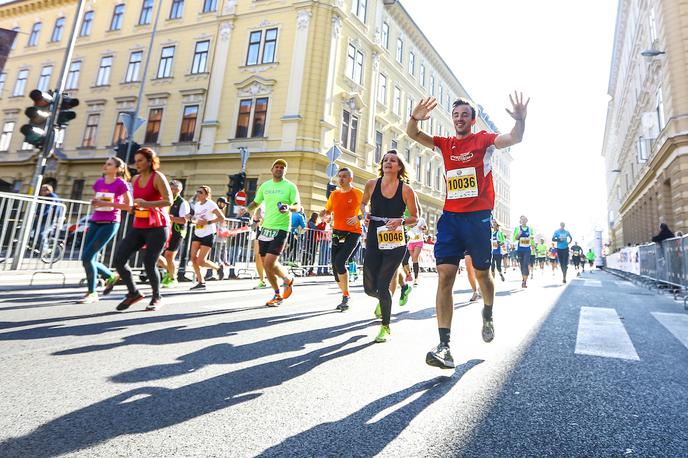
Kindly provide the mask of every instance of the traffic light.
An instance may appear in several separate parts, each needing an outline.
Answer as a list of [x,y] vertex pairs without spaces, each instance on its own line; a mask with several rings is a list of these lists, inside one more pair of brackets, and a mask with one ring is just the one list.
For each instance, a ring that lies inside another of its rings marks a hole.
[[51,108],[55,99],[52,92],[44,92],[37,89],[30,92],[29,96],[33,101],[33,106],[27,107],[25,111],[29,124],[24,125],[19,129],[25,138],[24,141],[40,149],[43,149],[47,135],[46,124],[51,115]]
[[63,95],[58,113],[56,123],[57,126],[62,127],[66,126],[70,121],[76,118],[76,113],[72,109],[79,105],[79,99],[71,97],[70,98],[67,94]]
[[128,146],[129,142],[124,141],[117,144],[113,149],[115,152],[117,157],[128,164],[133,164],[136,151],[142,147],[136,142],[131,142],[131,147],[129,151],[129,157],[127,163],[127,154]]
[[240,172],[235,174],[229,175],[229,179],[227,197],[233,198],[235,194],[239,191],[243,190],[245,187],[246,172]]
[[329,198],[330,194],[335,191],[337,187],[335,184],[329,183],[327,185],[326,194],[326,198],[330,199]]

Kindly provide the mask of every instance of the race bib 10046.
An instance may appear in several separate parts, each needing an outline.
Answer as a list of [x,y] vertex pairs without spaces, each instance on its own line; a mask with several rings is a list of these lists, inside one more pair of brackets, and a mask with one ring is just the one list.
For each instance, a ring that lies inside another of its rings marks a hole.
[[381,226],[377,228],[378,249],[383,250],[389,250],[406,246],[406,238],[402,227],[400,226],[393,230],[390,229],[386,226]]
[[476,170],[474,166],[465,168],[452,170],[447,172],[447,199],[457,199],[477,197],[478,193]]

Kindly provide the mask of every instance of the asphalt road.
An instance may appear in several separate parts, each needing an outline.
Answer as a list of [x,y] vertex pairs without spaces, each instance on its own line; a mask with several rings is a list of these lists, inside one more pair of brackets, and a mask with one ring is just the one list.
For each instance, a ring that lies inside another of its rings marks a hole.
[[374,301],[363,294],[360,282],[354,286],[351,309],[343,314],[332,310],[339,301],[338,291],[328,278],[300,279],[292,297],[276,310],[261,306],[270,296],[269,290],[254,291],[252,281],[214,281],[206,292],[185,292],[187,285],[166,294],[163,310],[145,313],[141,302],[125,313],[113,312],[122,290],[95,305],[75,304],[82,292],[75,288],[0,288],[0,413],[0,457],[58,456],[395,456],[687,456],[688,447],[688,317],[681,304],[603,272],[587,273],[563,286],[549,272],[539,273],[525,291],[516,272],[509,271],[506,282],[497,281],[494,342],[485,345],[480,336],[482,303],[467,303],[470,293],[464,275],[457,278],[452,348],[458,369],[449,372],[425,365],[425,354],[437,341],[434,301],[436,278],[425,273],[406,307],[393,306],[392,341],[372,344],[380,323],[373,318]]

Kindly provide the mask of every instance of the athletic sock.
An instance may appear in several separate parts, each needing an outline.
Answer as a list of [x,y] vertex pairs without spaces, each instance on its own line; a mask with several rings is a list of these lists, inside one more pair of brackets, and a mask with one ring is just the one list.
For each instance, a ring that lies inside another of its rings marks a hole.
[[482,313],[482,317],[487,320],[492,319],[492,305],[484,305]]
[[275,290],[275,295],[279,295],[281,294],[279,289]]
[[450,341],[450,329],[448,328],[438,328],[440,340],[441,343],[448,345]]
[[414,261],[413,266],[414,277],[417,279],[419,274],[419,263],[415,262]]
[[350,296],[349,291],[345,291],[344,293],[343,291],[343,295],[344,297],[348,297]]

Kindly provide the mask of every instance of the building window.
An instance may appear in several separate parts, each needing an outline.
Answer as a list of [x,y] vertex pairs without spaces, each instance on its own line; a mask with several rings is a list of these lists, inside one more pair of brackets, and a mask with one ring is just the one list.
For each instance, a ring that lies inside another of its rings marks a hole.
[[412,75],[416,74],[415,73],[415,54],[412,52],[410,52],[409,55],[408,72]]
[[51,38],[51,42],[58,42],[61,40],[63,33],[64,29],[65,17],[61,17],[56,20]]
[[410,148],[406,147],[404,152],[404,156],[407,164],[410,164],[411,156],[411,152]]
[[198,113],[199,105],[192,105],[184,107],[182,122],[180,131],[179,142],[189,142],[193,141]]
[[81,61],[73,61],[70,65],[67,77],[67,80],[65,89],[77,89],[78,87],[79,76],[80,74]]
[[439,165],[436,169],[436,175],[435,188],[439,191],[441,187],[443,169],[443,165]]
[[114,7],[114,9],[110,27],[110,31],[120,30],[122,26],[123,20],[124,9],[125,5],[123,4],[119,4]]
[[49,89],[53,66],[46,66],[42,67],[37,86],[37,90],[38,89],[42,91],[46,91]]
[[366,19],[367,0],[352,0],[352,13],[356,16],[363,22],[365,23]]
[[377,98],[378,102],[382,104],[386,104],[387,79],[385,75],[380,73],[379,77],[378,86],[378,91]]
[[31,32],[28,41],[27,46],[32,47],[37,45],[40,32],[42,26],[42,22],[37,22],[33,24]]
[[652,47],[657,39],[657,34],[656,19],[654,11],[654,8],[650,8],[649,16],[650,38],[650,46]]
[[395,139],[394,138],[391,142],[390,147],[391,150],[397,150],[398,145],[398,141]]
[[443,83],[439,83],[439,91],[438,102],[441,107],[444,95],[444,90],[442,84]]
[[432,184],[432,161],[427,159],[426,164],[426,184],[429,186],[433,185]]
[[96,138],[100,115],[101,114],[89,114],[87,118],[86,126],[83,137],[82,142],[83,147],[96,147]]
[[411,97],[407,97],[407,115],[409,118],[412,114],[414,107],[414,101]]
[[6,83],[7,75],[5,72],[1,72],[3,73],[0,73],[0,97],[2,97]]
[[422,178],[422,173],[421,175],[422,169],[422,159],[420,155],[419,155],[417,156],[416,157],[415,166],[416,180],[420,182]]
[[435,97],[435,80],[434,75],[431,75],[430,78],[430,90],[431,96]]
[[422,64],[420,64],[419,69],[419,81],[421,86],[424,87],[426,82],[425,79],[425,66]]
[[143,51],[135,51],[130,54],[130,58],[127,69],[125,80],[126,83],[132,82],[139,81],[139,72],[141,64],[142,59]]
[[152,19],[153,6],[154,2],[153,0],[143,0],[143,1],[138,24],[143,25],[150,24]]
[[84,15],[81,26],[79,35],[83,37],[90,36],[91,34],[93,19],[94,15],[94,11],[87,11]]
[[158,139],[160,130],[163,110],[162,108],[154,108],[149,111],[148,119],[144,141],[144,143],[149,144],[154,144],[158,143]]
[[96,81],[96,86],[104,86],[109,84],[113,58],[112,56],[106,56],[101,58]]
[[375,134],[375,164],[379,164],[382,158],[382,147],[383,135],[380,131],[376,131]]
[[389,25],[385,22],[382,23],[381,32],[381,43],[382,45],[385,49],[389,49]]
[[396,55],[396,59],[399,64],[403,63],[403,50],[404,46],[402,38],[398,38],[397,41]]
[[114,131],[113,136],[112,144],[117,145],[124,142],[127,137],[127,133],[121,115],[124,113],[118,113],[117,120]]
[[359,52],[352,44],[348,44],[348,49],[346,67],[346,76],[358,84],[362,84],[363,60],[363,54],[360,50]]
[[10,146],[12,136],[15,124],[16,123],[12,121],[8,121],[3,124],[2,132],[0,135],[0,151],[8,151]]
[[15,96],[23,96],[25,91],[29,71],[26,69],[24,69],[19,71],[12,95]]
[[83,196],[83,192],[85,184],[85,179],[75,179],[72,183],[72,188],[70,196],[70,200],[81,200]]
[[401,91],[399,87],[395,86],[393,92],[393,112],[398,116],[400,116],[401,112]]
[[204,0],[203,8],[202,12],[204,13],[215,12],[217,9],[217,0]]
[[205,40],[196,43],[194,55],[192,65],[191,74],[196,74],[203,73],[207,71],[207,66],[209,46],[209,41]]
[[246,138],[249,133],[249,128],[251,125],[251,137],[264,137],[268,105],[268,98],[261,98],[255,99],[255,105],[253,99],[244,99],[240,100],[238,117],[237,122],[237,127],[235,135],[236,138]]
[[169,19],[178,19],[182,17],[183,12],[184,0],[172,0],[172,4],[170,12]]
[[[16,47],[17,40],[18,34],[16,34],[14,39],[11,45],[10,49],[15,49]],[[20,28],[19,27],[15,27],[11,30],[18,33],[20,30]]]
[[171,77],[172,68],[175,49],[175,46],[168,46],[162,48],[160,60],[157,74],[157,78],[167,78]]
[[350,114],[347,110],[343,110],[342,123],[341,139],[341,143],[344,148],[348,149],[353,152],[357,151],[356,150],[357,135],[358,121],[358,117]]
[[[275,62],[276,47],[277,39],[277,28],[266,29],[263,40],[263,31],[254,31],[249,34],[249,42],[247,56],[246,65],[256,65],[260,63],[271,63]],[[262,58],[259,60],[261,53],[261,43],[262,45]]]
[[656,111],[658,123],[658,128],[660,133],[664,129],[665,125],[665,115],[664,110],[663,95],[662,90],[660,87],[657,92],[656,101]]

